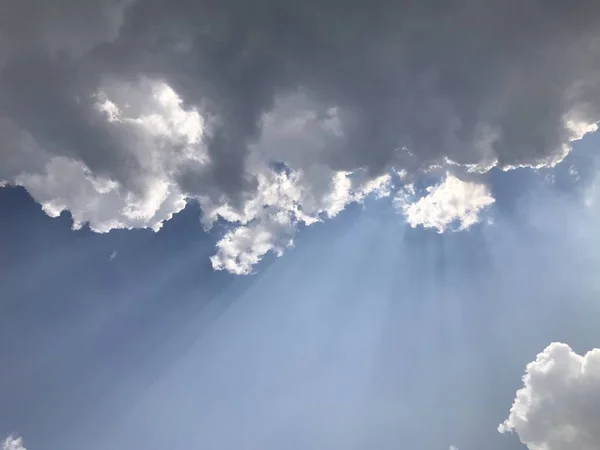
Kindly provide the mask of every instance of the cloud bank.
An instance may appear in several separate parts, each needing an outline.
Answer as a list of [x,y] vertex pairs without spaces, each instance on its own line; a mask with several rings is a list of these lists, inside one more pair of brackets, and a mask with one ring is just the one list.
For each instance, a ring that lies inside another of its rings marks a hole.
[[600,448],[600,376],[600,349],[594,349],[582,356],[574,352],[568,345],[561,343],[552,343],[532,362],[528,364],[523,379],[524,387],[518,391],[509,416],[499,427],[501,433],[513,432],[517,433],[522,443],[532,450],[594,450]]
[[203,226],[208,229],[221,220],[230,226],[218,244],[212,267],[245,274],[269,251],[279,254],[292,244],[297,227],[335,216],[351,202],[362,201],[368,195],[387,196],[425,176],[442,175],[442,183],[400,207],[409,223],[443,230],[457,222],[466,229],[480,218],[480,211],[494,202],[484,175],[492,169],[553,167],[569,153],[570,142],[595,129],[600,116],[600,5],[593,1],[578,2],[576,7],[563,2],[502,0],[437,2],[308,0],[304,2],[244,1],[134,0],[100,1],[89,7],[72,0],[3,0],[0,13],[0,134],[0,183],[23,186],[51,217],[69,211],[76,229],[87,224],[98,233],[120,228],[158,228],[191,201],[200,203]]

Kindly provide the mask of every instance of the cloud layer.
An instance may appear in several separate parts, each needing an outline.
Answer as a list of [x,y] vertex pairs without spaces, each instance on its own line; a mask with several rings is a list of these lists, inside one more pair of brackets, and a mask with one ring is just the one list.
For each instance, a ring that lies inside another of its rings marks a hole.
[[600,448],[600,376],[600,349],[594,349],[582,356],[574,352],[568,345],[561,343],[552,343],[532,362],[528,364],[523,378],[524,387],[518,391],[508,419],[499,426],[500,433],[515,432],[523,443],[531,450],[594,450]]
[[217,246],[213,267],[247,274],[268,250],[280,253],[293,242],[296,227],[336,215],[349,203],[371,194],[383,196],[426,175],[451,173],[423,199],[402,207],[410,224],[444,229],[457,220],[464,229],[479,219],[479,211],[493,202],[484,177],[491,168],[544,167],[556,165],[568,153],[571,141],[594,129],[600,115],[600,5],[593,1],[579,2],[576,8],[559,1],[486,1],[419,2],[310,0],[304,2],[244,1],[132,0],[94,2],[92,10],[70,0],[7,0],[2,3],[0,69],[0,182],[24,186],[51,217],[69,210],[76,228],[88,224],[94,231],[147,227],[155,230],[192,200],[200,203],[206,229],[221,219],[231,227]]

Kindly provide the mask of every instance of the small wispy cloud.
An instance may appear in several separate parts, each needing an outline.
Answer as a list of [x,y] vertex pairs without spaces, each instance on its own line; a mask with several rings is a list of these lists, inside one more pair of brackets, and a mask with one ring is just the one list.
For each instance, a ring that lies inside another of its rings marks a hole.
[[113,251],[110,256],[109,259],[109,261],[113,261],[117,256],[117,254],[118,254],[116,250],[113,250]]

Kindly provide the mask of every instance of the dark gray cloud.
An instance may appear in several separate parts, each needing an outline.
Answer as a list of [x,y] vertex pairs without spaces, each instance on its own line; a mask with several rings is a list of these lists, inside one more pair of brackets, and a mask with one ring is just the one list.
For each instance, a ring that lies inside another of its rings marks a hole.
[[[361,173],[365,183],[393,169],[403,170],[407,182],[436,165],[457,174],[486,172],[493,166],[504,168],[553,166],[568,153],[570,143],[600,119],[600,3],[585,0],[573,5],[559,1],[472,1],[310,0],[299,2],[220,0],[150,0],[84,3],[54,0],[46,2],[3,0],[1,32],[5,37],[4,68],[0,76],[0,113],[13,129],[20,129],[24,135],[5,144],[0,154],[5,160],[22,146],[25,138],[35,141],[48,160],[57,155],[82,163],[87,175],[114,181],[122,198],[132,194],[141,204],[155,198],[161,184],[173,204],[149,219],[131,223],[118,213],[124,206],[110,208],[119,218],[99,226],[99,214],[81,213],[81,220],[99,229],[133,226],[158,226],[192,197],[214,218],[220,216],[245,225],[272,230],[295,225],[292,209],[307,210],[313,220],[366,193],[364,185],[344,184],[338,172]],[[138,87],[147,82],[171,88],[179,100],[149,112],[145,102],[152,88]],[[203,118],[203,132],[199,142],[182,141],[181,117],[195,113]],[[139,130],[140,118],[158,114],[178,132],[147,136]],[[98,92],[105,92],[126,121],[106,121],[106,111],[98,111]],[[274,227],[263,214],[247,212],[259,200],[287,216]],[[274,179],[264,165],[281,161],[299,176],[294,180]],[[21,172],[1,175],[8,181],[28,185]],[[282,209],[281,198],[272,201],[272,190],[285,191],[288,205]],[[62,198],[61,208],[73,211],[76,201]],[[204,154],[202,162],[188,155],[195,151]],[[154,202],[156,211],[165,205]],[[42,205],[52,198],[39,198]]]
[[1,0],[0,5],[0,35],[3,45],[0,45],[0,63],[29,54],[42,52],[55,55],[64,52],[75,57],[80,56],[91,50],[99,43],[116,38],[122,23],[124,10],[136,0],[100,0],[92,2],[80,2],[76,0],[58,0],[54,1],[34,0]]
[[446,155],[459,163],[478,164],[492,152],[502,166],[545,164],[556,157],[571,134],[563,122],[569,113],[575,120],[595,122],[598,117],[598,10],[597,2],[580,2],[576,7],[560,2],[536,1],[524,5],[520,1],[452,2],[330,1],[289,2],[284,5],[274,1],[240,2],[169,2],[148,0],[133,8],[118,43],[131,52],[127,57],[134,71],[154,71],[168,78],[188,100],[210,102],[232,135],[253,138],[261,115],[272,106],[275,97],[281,90],[302,87],[321,102],[342,107],[347,115],[346,141],[330,158],[333,167],[352,170],[361,165],[381,169],[394,160],[394,150],[406,145],[421,163],[427,165]]

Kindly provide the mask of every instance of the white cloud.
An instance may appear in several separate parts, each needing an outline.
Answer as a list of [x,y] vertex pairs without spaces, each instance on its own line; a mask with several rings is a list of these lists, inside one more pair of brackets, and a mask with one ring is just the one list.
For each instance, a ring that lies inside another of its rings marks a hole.
[[479,222],[481,211],[495,202],[487,185],[470,181],[463,181],[448,173],[445,179],[437,185],[426,188],[427,195],[415,200],[414,186],[410,185],[396,195],[395,202],[404,214],[409,225],[413,227],[422,226],[426,228],[435,228],[441,233],[454,223],[459,222],[458,230],[464,230]]
[[84,224],[88,224],[92,230],[101,233],[120,228],[151,228],[156,231],[161,228],[163,223],[185,207],[186,203],[185,197],[171,180],[160,176],[148,177],[144,180],[145,184],[140,192],[126,191],[121,184],[113,180],[96,177],[85,165],[80,162],[60,156],[51,158],[42,173],[24,173],[14,178],[14,183],[25,187],[35,200],[42,205],[42,209],[51,217],[57,217],[64,211],[69,211],[73,218],[73,229],[79,229]]
[[217,244],[217,253],[211,257],[212,266],[217,270],[226,270],[235,274],[247,274],[251,273],[253,266],[258,263],[267,252],[271,251],[280,257],[283,253],[284,249],[293,245],[294,223],[290,215],[283,211],[266,213],[265,216],[251,224],[237,227],[227,233]]
[[523,378],[524,386],[517,393],[508,418],[498,428],[501,433],[516,432],[521,440],[530,450],[596,450],[600,448],[600,349],[594,349],[582,356],[574,352],[568,345],[561,343],[552,343],[542,353],[538,354],[536,360],[528,364]]
[[593,122],[589,122],[584,120],[565,119],[565,126],[571,132],[569,139],[571,142],[574,141],[581,140],[586,134],[596,132],[598,129],[598,124]]
[[351,174],[343,172],[327,172],[328,184],[317,197],[311,190],[310,175],[303,172],[277,173],[271,171],[258,175],[259,185],[256,196],[247,200],[241,212],[235,211],[227,205],[221,205],[214,209],[207,206],[205,216],[209,226],[218,216],[230,222],[238,222],[242,225],[232,228],[217,244],[217,252],[211,259],[213,267],[218,270],[225,270],[237,274],[248,274],[269,250],[280,257],[286,248],[293,246],[293,240],[298,224],[311,225],[322,220],[322,217],[330,218],[336,216],[351,202],[360,202],[371,194],[379,197],[389,195],[390,176],[386,175],[360,182],[352,179]]
[[16,437],[12,435],[6,438],[2,443],[2,450],[26,450],[26,449],[23,445],[23,439],[20,437]]

